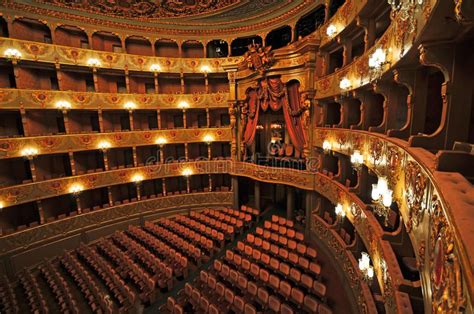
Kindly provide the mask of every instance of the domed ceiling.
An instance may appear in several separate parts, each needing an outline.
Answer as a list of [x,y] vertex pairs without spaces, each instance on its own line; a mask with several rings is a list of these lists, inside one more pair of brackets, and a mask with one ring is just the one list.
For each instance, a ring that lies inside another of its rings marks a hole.
[[157,31],[170,30],[174,33],[200,34],[198,32],[208,33],[234,33],[240,31],[255,31],[278,24],[288,23],[292,18],[304,15],[325,1],[323,0],[154,0],[46,0],[2,0],[0,4],[8,11],[25,11],[44,17],[49,16],[65,20],[73,20],[89,24],[98,24],[111,27],[126,27],[130,29],[141,29],[145,31]]

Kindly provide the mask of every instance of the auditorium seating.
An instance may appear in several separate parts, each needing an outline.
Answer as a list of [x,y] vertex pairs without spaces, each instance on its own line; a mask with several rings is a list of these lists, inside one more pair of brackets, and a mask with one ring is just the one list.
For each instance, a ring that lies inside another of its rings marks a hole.
[[227,249],[222,259],[215,259],[208,270],[201,270],[199,277],[192,283],[186,283],[184,289],[178,293],[177,298],[169,297],[165,305],[160,309],[165,313],[181,313],[185,308],[192,307],[195,312],[214,313],[226,312],[229,308],[236,313],[332,313],[326,298],[326,287],[320,265],[317,261],[317,250],[305,241],[303,234],[295,229],[292,222],[274,215],[271,220],[264,222],[264,228],[257,227],[255,234],[251,233],[247,234],[244,241],[238,241],[234,247]]
[[[141,227],[132,225],[123,231],[117,231],[107,238],[102,238],[88,245],[82,243],[79,248],[66,252],[61,256],[40,264],[35,270],[25,271],[19,275],[20,284],[28,301],[28,311],[40,313],[46,312],[77,313],[87,311],[98,313],[135,313],[139,304],[149,305],[154,303],[165,293],[172,290],[179,281],[187,280],[191,272],[196,270],[233,240],[236,234],[241,234],[255,222],[255,215],[243,211],[206,209],[200,212],[192,212],[188,215],[177,215],[173,217],[160,219],[156,222],[145,221]],[[14,287],[7,279],[0,283],[1,313],[15,313],[22,310],[18,305]],[[219,307],[213,307],[210,300],[206,300],[203,295],[198,302],[204,306],[209,302],[208,310],[217,314]]]

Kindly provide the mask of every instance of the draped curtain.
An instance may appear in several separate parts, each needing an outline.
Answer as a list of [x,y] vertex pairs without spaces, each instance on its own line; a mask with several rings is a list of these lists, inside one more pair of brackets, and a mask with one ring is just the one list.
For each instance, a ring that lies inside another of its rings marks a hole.
[[248,91],[246,101],[248,108],[247,122],[245,127],[243,139],[246,146],[251,146],[255,138],[256,131],[258,122],[258,118],[260,109],[264,112],[269,108],[275,112],[283,108],[283,113],[288,133],[292,142],[296,149],[302,151],[305,143],[305,139],[301,117],[301,107],[299,91],[299,84],[296,82],[289,83],[286,87],[283,83],[280,78],[268,78],[261,81],[256,89],[252,89]]

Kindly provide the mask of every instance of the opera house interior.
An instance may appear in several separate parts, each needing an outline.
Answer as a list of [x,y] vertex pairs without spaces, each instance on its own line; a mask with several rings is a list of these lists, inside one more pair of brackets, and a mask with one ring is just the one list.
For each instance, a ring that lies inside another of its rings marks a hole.
[[474,20],[474,0],[131,0],[127,1],[83,0],[0,0],[0,313],[161,313],[165,314],[350,313],[474,313]]

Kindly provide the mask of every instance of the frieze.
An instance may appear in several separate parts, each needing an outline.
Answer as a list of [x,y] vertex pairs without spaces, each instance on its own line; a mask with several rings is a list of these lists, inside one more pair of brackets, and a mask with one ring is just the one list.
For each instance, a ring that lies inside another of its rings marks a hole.
[[56,104],[57,101],[68,101],[74,110],[107,109],[123,109],[124,104],[128,102],[132,102],[136,105],[136,109],[177,109],[180,102],[184,101],[188,103],[191,108],[228,108],[229,92],[197,94],[142,94],[108,93],[65,91],[37,90],[23,89],[0,89],[0,101],[2,105],[2,109],[19,109],[20,107],[24,109],[57,109]]
[[64,135],[5,138],[0,139],[0,159],[22,157],[22,149],[30,147],[37,149],[39,155],[44,154],[50,154],[72,152],[95,149],[99,149],[99,143],[105,141],[109,142],[112,148],[152,145],[156,145],[156,140],[160,137],[166,138],[167,143],[196,143],[203,142],[206,135],[211,135],[215,141],[222,142],[231,142],[232,138],[231,129],[229,128],[201,128],[173,130],[128,131],[118,132],[68,134]]
[[133,71],[144,71],[151,72],[150,67],[154,64],[158,64],[163,68],[162,72],[179,73],[201,73],[201,66],[207,66],[210,73],[224,73],[225,71],[222,66],[223,63],[236,65],[242,62],[243,57],[210,58],[178,58],[139,56],[130,54],[109,52],[62,46],[9,38],[0,38],[0,50],[11,48],[18,49],[22,54],[21,60],[35,61],[63,65],[76,65],[89,67],[88,60],[92,58],[100,60],[100,64],[93,66],[96,68],[103,68]]

